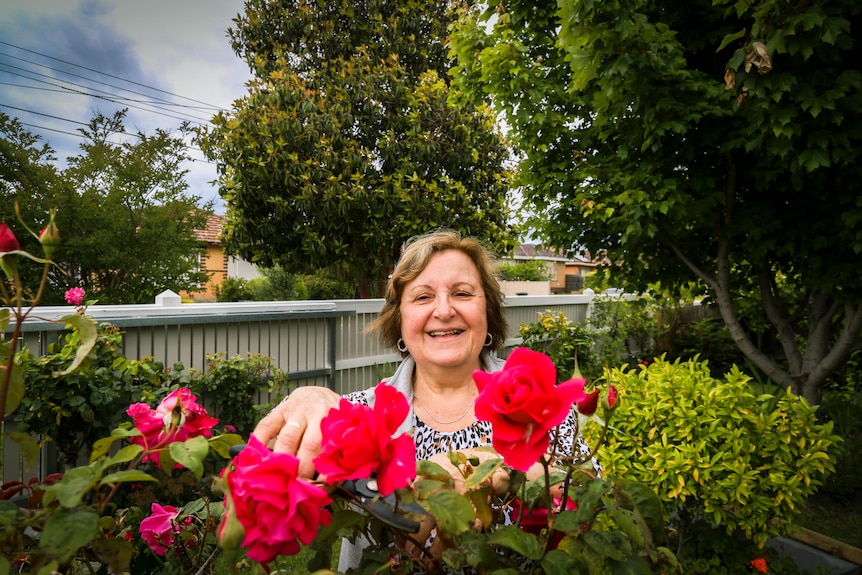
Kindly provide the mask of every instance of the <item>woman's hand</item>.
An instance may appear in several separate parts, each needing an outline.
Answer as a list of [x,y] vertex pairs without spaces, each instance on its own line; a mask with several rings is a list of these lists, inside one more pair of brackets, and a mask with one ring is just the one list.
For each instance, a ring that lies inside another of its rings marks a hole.
[[300,460],[299,476],[310,480],[315,474],[313,460],[321,451],[321,421],[333,407],[337,407],[341,398],[336,392],[324,387],[307,386],[296,388],[266,416],[260,420],[253,432],[257,439],[277,452],[295,455]]

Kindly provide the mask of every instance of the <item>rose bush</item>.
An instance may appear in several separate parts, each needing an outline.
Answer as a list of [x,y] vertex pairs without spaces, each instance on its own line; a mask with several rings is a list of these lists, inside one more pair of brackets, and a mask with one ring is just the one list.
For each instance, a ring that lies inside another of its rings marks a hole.
[[[130,405],[128,414],[135,417],[92,445],[88,464],[76,466],[42,480],[14,481],[0,487],[0,573],[110,572],[115,573],[196,573],[216,556],[215,533],[222,510],[221,496],[206,489],[205,470],[216,475],[230,458],[229,449],[242,440],[238,435],[213,431],[218,421],[208,415],[188,389],[178,388],[153,409],[145,404]],[[0,309],[0,334],[5,334],[11,318],[15,320],[11,337],[0,341],[0,413],[7,417],[15,412],[24,397],[24,379],[19,361],[30,361],[17,350],[22,325],[34,309],[47,279],[53,251],[61,239],[52,211],[48,223],[37,236],[46,256],[40,258],[21,250],[17,238],[6,223],[0,224],[0,264],[7,278],[0,285],[0,296],[6,307]],[[73,329],[71,352],[49,371],[51,378],[65,378],[74,373],[89,356],[97,342],[97,326],[80,310],[59,320]],[[43,265],[42,284],[34,295],[23,289],[18,265],[23,258]],[[152,492],[142,486],[161,485],[165,494],[189,484],[193,495],[183,492],[178,505],[152,500]],[[39,448],[28,434],[3,432],[14,439],[27,459],[39,454]],[[70,290],[66,297],[72,305],[86,306],[85,292]],[[140,499],[144,492],[151,494],[145,506]]]
[[[329,571],[331,550],[337,539],[364,540],[361,564],[353,572],[429,573],[459,571],[513,573],[527,568],[534,573],[676,573],[679,567],[672,553],[662,545],[663,527],[662,506],[654,493],[638,484],[597,477],[592,461],[596,446],[587,453],[561,445],[555,429],[579,401],[587,412],[603,405],[603,421],[595,414],[580,414],[581,421],[606,425],[618,403],[614,389],[586,391],[582,377],[556,385],[556,367],[546,355],[526,349],[515,349],[500,372],[473,374],[481,393],[476,401],[476,417],[491,422],[493,448],[477,448],[489,457],[459,452],[449,453],[450,470],[433,461],[416,461],[414,472],[406,458],[412,450],[412,437],[397,432],[410,411],[405,396],[383,383],[376,388],[374,407],[357,406],[343,399],[321,423],[323,453],[315,461],[321,476],[312,483],[295,477],[296,461],[294,457],[273,454],[254,439],[232,462],[224,476],[228,494],[219,539],[227,551],[245,547],[249,557],[267,563],[280,554],[294,554],[307,542],[317,551],[308,568]],[[332,492],[331,515],[321,512],[324,489]],[[431,518],[439,548],[425,546]],[[543,471],[539,479],[529,480],[524,470],[538,464]],[[260,474],[258,465],[283,458],[277,473],[273,464]],[[317,507],[302,508],[310,494]]]

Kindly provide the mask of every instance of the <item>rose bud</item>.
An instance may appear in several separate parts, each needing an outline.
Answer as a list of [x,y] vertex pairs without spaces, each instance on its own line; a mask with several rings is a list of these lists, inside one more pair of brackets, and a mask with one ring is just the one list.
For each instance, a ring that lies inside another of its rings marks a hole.
[[43,248],[46,258],[50,259],[55,248],[61,244],[60,232],[54,218],[55,214],[53,209],[50,214],[50,219],[47,225],[40,231],[38,238]]
[[9,253],[20,250],[20,245],[14,234],[4,221],[0,226],[0,255],[0,265],[10,280],[14,280],[14,275],[17,271],[18,255]]
[[614,410],[618,405],[618,401],[617,392],[616,388],[611,384],[608,389],[607,394],[602,398],[602,402],[603,408],[606,412],[610,412]]
[[577,410],[579,414],[586,416],[590,416],[594,414],[598,406],[599,390],[595,390],[590,393],[582,400],[577,402]]

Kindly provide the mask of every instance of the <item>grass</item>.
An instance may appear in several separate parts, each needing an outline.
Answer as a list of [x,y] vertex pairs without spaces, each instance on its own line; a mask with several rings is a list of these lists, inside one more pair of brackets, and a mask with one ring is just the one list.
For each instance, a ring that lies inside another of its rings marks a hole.
[[809,499],[808,503],[797,522],[798,525],[827,536],[862,550],[862,507],[858,504],[854,506],[845,502],[835,501],[825,497],[816,496]]

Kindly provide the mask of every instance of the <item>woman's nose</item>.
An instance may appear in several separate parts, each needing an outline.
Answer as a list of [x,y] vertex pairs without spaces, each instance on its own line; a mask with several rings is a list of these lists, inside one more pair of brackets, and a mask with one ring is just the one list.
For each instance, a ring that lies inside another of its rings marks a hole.
[[435,301],[435,316],[439,318],[447,319],[455,314],[450,301],[449,296],[444,294],[445,295],[438,296]]

